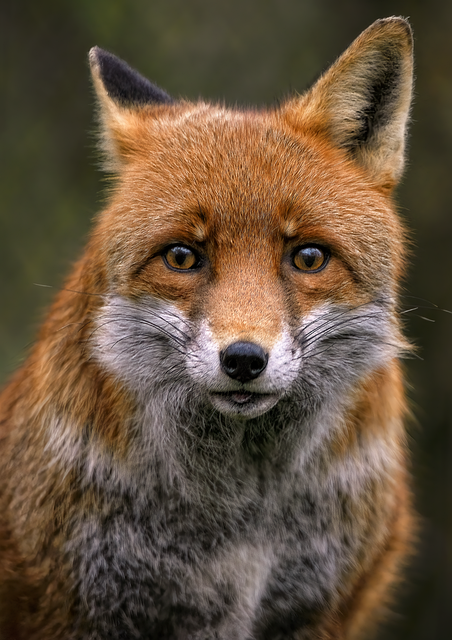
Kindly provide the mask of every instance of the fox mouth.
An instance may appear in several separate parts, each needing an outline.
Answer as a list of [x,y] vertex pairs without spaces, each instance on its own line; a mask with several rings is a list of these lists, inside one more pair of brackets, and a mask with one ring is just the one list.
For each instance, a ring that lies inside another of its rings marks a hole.
[[229,415],[240,415],[244,417],[255,417],[264,413],[274,406],[279,399],[279,395],[268,393],[258,393],[250,391],[240,390],[235,391],[221,392],[211,392],[210,397],[213,405],[222,413]]
[[257,401],[261,398],[267,397],[271,394],[266,394],[258,393],[247,391],[233,391],[229,392],[218,392],[211,395],[217,396],[228,399],[238,404],[245,404],[252,401]]

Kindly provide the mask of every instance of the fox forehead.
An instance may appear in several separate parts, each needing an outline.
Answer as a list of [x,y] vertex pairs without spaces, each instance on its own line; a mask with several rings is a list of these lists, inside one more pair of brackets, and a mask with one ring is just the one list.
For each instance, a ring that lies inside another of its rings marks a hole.
[[[101,228],[114,255],[120,255],[122,268],[131,268],[155,249],[177,242],[210,244],[211,248],[220,251],[224,262],[225,252],[236,260],[238,254],[255,250],[259,246],[268,253],[269,259],[279,261],[285,241],[325,243],[330,246],[368,280],[392,280],[401,271],[402,235],[400,224],[387,198],[344,152],[323,139],[302,131],[294,131],[276,112],[236,111],[201,105],[196,109],[192,105],[178,108],[174,114],[156,119],[151,113],[142,115],[135,125],[133,138],[130,142],[130,162],[123,168],[110,206],[104,214]],[[127,248],[132,241],[135,247],[132,253]],[[376,262],[382,269],[375,270]]]

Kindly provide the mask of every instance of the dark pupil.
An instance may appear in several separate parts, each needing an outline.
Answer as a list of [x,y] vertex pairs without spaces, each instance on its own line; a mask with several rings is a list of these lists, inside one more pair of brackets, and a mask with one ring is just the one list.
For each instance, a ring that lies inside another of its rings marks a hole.
[[178,247],[180,248],[174,248],[173,251],[173,255],[175,260],[178,265],[179,266],[183,266],[189,256],[190,256],[191,252],[190,250],[182,247]]
[[317,248],[313,247],[309,247],[302,250],[302,257],[306,267],[311,268],[319,257],[319,251]]

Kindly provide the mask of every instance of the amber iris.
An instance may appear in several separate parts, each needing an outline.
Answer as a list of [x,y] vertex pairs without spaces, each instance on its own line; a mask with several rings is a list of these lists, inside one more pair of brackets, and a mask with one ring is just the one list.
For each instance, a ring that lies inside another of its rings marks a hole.
[[197,266],[198,260],[197,256],[194,251],[184,246],[173,246],[164,253],[164,258],[168,266],[173,269],[182,270],[186,270],[191,269]]
[[311,245],[307,245],[297,249],[293,256],[293,263],[296,268],[302,271],[309,272],[318,271],[326,265],[328,256],[327,252],[319,246]]

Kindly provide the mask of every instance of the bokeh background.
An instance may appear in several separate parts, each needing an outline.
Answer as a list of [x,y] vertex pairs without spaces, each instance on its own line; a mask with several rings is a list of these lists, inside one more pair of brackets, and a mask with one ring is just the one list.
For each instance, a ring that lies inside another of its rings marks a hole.
[[402,308],[421,307],[405,314],[408,335],[417,345],[420,358],[406,362],[410,398],[415,418],[410,427],[416,505],[422,521],[417,555],[399,592],[398,603],[379,638],[390,640],[448,640],[452,639],[452,316],[444,310],[452,310],[452,4],[450,0],[409,1],[331,0],[41,0],[0,0],[0,128],[0,383],[4,382],[24,358],[46,307],[82,248],[93,216],[102,205],[102,176],[97,169],[94,142],[93,96],[89,80],[87,53],[93,44],[111,50],[175,96],[202,97],[240,104],[270,104],[294,90],[301,92],[375,19],[395,14],[409,17],[414,28],[416,45],[416,94],[412,117],[409,166],[398,194],[400,210],[412,231],[413,255]]

